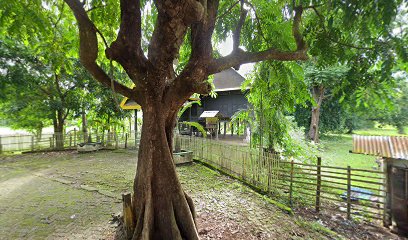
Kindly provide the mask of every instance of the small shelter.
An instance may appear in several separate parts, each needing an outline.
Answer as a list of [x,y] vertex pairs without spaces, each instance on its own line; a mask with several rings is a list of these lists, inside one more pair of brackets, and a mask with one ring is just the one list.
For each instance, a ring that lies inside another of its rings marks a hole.
[[204,111],[200,116],[200,118],[204,118],[205,120],[205,128],[210,132],[211,136],[215,133],[216,137],[217,140],[218,138],[218,128],[219,124],[218,124],[220,120],[223,116],[222,115],[219,111]]
[[124,97],[121,102],[120,105],[121,108],[125,110],[141,110],[141,106],[136,102],[133,100],[126,97]]
[[384,225],[388,226],[392,225],[392,229],[397,232],[404,234],[408,234],[408,137],[396,136],[365,136],[353,135],[353,148],[352,153],[366,154],[381,157],[383,170],[386,176],[384,193],[386,193],[385,200],[385,208],[388,212],[387,216],[384,220]]

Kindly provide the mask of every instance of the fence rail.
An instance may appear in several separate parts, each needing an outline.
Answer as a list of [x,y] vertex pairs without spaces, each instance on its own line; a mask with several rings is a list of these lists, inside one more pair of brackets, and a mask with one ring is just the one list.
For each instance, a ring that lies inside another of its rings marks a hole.
[[272,195],[279,194],[290,205],[312,205],[317,212],[324,210],[339,212],[346,215],[349,220],[353,217],[362,217],[370,219],[384,220],[387,211],[385,201],[387,190],[385,186],[386,174],[382,171],[349,167],[338,167],[321,164],[321,158],[317,158],[315,162],[305,163],[296,161],[276,153],[271,153],[258,149],[254,149],[247,146],[233,145],[207,139],[192,137],[181,137],[182,148],[192,150],[194,158],[211,165]]
[[[384,220],[388,212],[385,202],[388,191],[385,186],[386,176],[384,172],[370,169],[364,169],[323,165],[318,157],[315,162],[305,163],[296,161],[277,153],[270,153],[258,148],[250,148],[246,146],[228,144],[203,138],[182,136],[180,140],[182,149],[192,150],[194,158],[204,162],[252,185],[271,195],[277,196],[292,206],[303,205],[312,205],[317,212],[324,210],[339,212],[344,214],[350,219],[357,216],[371,219]],[[0,137],[0,152],[20,152],[50,150],[75,149],[78,143],[86,141],[90,137],[79,132],[72,132],[64,135],[52,134],[44,135],[37,137],[31,135],[5,136]],[[101,143],[105,148],[126,148],[138,145],[140,137],[135,138],[134,133],[118,133],[92,134],[90,140]]]
[[127,132],[92,133],[86,134],[77,131],[73,131],[66,134],[43,134],[40,136],[28,135],[30,134],[24,135],[0,136],[0,153],[17,152],[29,152],[42,151],[55,150],[76,149],[77,144],[90,141],[91,142],[98,142],[107,148],[122,148],[135,147],[141,137],[138,135],[135,141],[135,132]]

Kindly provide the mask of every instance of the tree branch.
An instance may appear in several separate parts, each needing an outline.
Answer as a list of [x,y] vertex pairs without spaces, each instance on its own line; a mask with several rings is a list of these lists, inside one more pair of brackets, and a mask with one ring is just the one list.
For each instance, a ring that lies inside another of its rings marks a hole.
[[142,35],[141,28],[141,21],[140,0],[120,0],[121,16],[121,23],[117,38],[105,52],[108,59],[116,61],[122,65],[129,76],[135,83],[142,84],[141,79],[144,79],[146,73],[147,61],[146,57],[145,57],[141,47],[141,39]]
[[192,49],[189,61],[180,74],[170,85],[169,90],[166,94],[169,97],[175,94],[189,97],[194,93],[208,94],[210,92],[211,88],[207,82],[208,74],[205,66],[212,60],[213,49],[211,40],[215,25],[219,2],[219,0],[202,0],[202,4],[204,4],[205,12],[204,18],[200,21],[191,25],[191,43]]
[[246,0],[245,1],[245,3],[249,5],[254,12],[256,21],[257,21],[257,26],[259,33],[264,40],[267,41],[263,32],[262,29],[260,21],[260,19],[253,4]]
[[169,79],[168,73],[172,70],[173,66],[172,64],[174,59],[178,57],[179,51],[184,39],[188,27],[192,24],[201,21],[203,18],[205,10],[204,6],[199,1],[193,0],[188,0],[182,1],[183,4],[174,0],[156,0],[155,2],[158,12],[158,19],[150,43],[148,53],[148,57],[154,68],[164,76],[156,78],[159,79]]
[[232,35],[233,41],[233,51],[236,51],[239,47],[241,35],[241,31],[247,15],[247,10],[245,10],[244,5],[244,0],[241,0],[241,6],[240,17],[236,27],[234,31],[233,32],[233,37]]
[[230,12],[231,12],[231,10],[241,1],[239,0],[237,1],[230,6],[224,13],[217,17],[217,21],[219,19],[221,19]]
[[69,113],[70,109],[67,109],[66,113],[64,114],[62,118],[63,120],[64,122],[67,117]]
[[295,39],[297,47],[297,50],[303,50],[307,48],[306,44],[301,33],[300,32],[299,28],[300,28],[301,17],[303,12],[303,9],[301,5],[296,7],[295,6],[294,12],[295,10],[295,14],[292,27],[292,33]]
[[[324,23],[325,22],[324,17],[317,9],[318,6],[316,5],[311,5],[313,6],[308,6],[307,9],[311,9],[315,12],[318,17],[320,21],[320,24],[324,32],[330,41],[343,46],[361,50],[372,50],[375,49],[371,47],[367,47],[357,46],[352,44],[341,42],[331,37],[329,32],[328,32]],[[306,7],[305,8],[306,10]]]
[[[72,10],[77,21],[79,30],[80,46],[80,58],[81,62],[87,70],[91,73],[94,78],[106,86],[110,87],[111,82],[110,78],[96,62],[97,57],[98,53],[98,45],[96,32],[96,28],[93,23],[89,18],[84,10],[83,6],[79,0],[64,0]],[[116,81],[114,81],[115,88],[117,92],[134,100],[135,96],[132,96],[132,91],[127,87],[123,85]]]
[[232,67],[236,68],[242,64],[262,61],[265,60],[294,61],[292,60],[307,60],[308,58],[307,53],[306,55],[307,46],[300,32],[300,23],[303,10],[301,6],[295,7],[295,14],[292,27],[292,33],[294,37],[296,43],[297,49],[294,51],[283,51],[273,48],[264,51],[258,52],[247,52],[239,48],[235,48],[230,55],[213,60],[209,65],[207,70],[209,74],[213,74]]
[[94,10],[99,8],[103,8],[107,6],[108,5],[101,5],[97,6],[94,6],[86,10],[87,14],[88,13]]
[[55,72],[54,74],[54,78],[55,86],[57,90],[59,97],[60,95],[61,100],[65,99],[64,98],[59,84],[59,79],[57,74]]
[[236,51],[227,56],[218,59],[214,59],[210,65],[209,63],[208,70],[209,74],[213,74],[227,69],[239,65],[249,63],[257,62],[265,60],[293,61],[296,60],[307,60],[308,58],[305,50],[298,50],[293,52],[277,50],[278,49],[268,49],[268,50],[252,53],[254,52],[246,52],[242,50]]

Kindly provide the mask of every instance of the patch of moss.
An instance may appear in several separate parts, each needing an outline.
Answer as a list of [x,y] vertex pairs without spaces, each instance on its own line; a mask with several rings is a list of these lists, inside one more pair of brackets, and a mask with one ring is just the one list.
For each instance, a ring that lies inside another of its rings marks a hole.
[[309,231],[318,232],[326,236],[334,239],[343,240],[344,238],[333,231],[322,225],[318,222],[317,221],[311,222],[307,221],[303,219],[297,218],[295,221],[296,224],[301,227]]

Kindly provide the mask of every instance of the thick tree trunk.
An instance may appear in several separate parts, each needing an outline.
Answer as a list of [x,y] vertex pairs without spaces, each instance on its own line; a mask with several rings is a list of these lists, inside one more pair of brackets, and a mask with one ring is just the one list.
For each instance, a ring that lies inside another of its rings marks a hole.
[[173,131],[175,124],[175,115],[159,106],[145,106],[143,113],[143,119],[142,134],[138,159],[137,171],[134,183],[134,212],[136,227],[134,232],[133,239],[187,239],[191,240],[198,239],[198,235],[195,223],[195,213],[192,200],[184,192],[178,179],[172,155],[172,143]]
[[84,143],[87,143],[88,141],[88,133],[87,120],[85,110],[83,109],[81,114],[82,116],[82,125],[83,139]]
[[324,96],[325,88],[322,86],[314,86],[312,89],[312,96],[315,101],[316,105],[312,107],[310,128],[308,135],[310,140],[314,141],[316,143],[320,142],[319,141],[319,128],[320,110],[321,106]]
[[319,126],[320,110],[320,106],[315,106],[317,107],[312,107],[311,120],[311,122],[309,132],[309,138],[316,143],[320,142],[319,141]]
[[[226,69],[246,63],[268,60],[307,60],[306,45],[299,30],[303,8],[299,6],[295,8],[292,31],[296,44],[296,50],[292,52],[282,51],[273,48],[257,52],[248,52],[240,49],[240,34],[246,15],[243,1],[241,1],[241,16],[234,32],[234,50],[229,56],[214,58],[213,54],[212,37],[217,17],[219,1],[155,1],[155,6],[158,12],[155,27],[149,44],[147,58],[142,51],[142,22],[140,1],[120,1],[121,13],[120,25],[117,37],[105,51],[107,59],[118,62],[137,86],[135,89],[131,89],[110,78],[98,64],[98,46],[97,29],[85,10],[82,2],[78,0],[65,0],[73,12],[78,22],[80,41],[80,56],[82,64],[97,80],[139,103],[143,109],[143,123],[137,170],[134,186],[134,201],[133,206],[136,223],[133,239],[198,239],[194,218],[195,213],[191,199],[184,193],[178,180],[172,157],[172,140],[177,110],[193,93],[208,94],[212,87],[206,80],[208,76]],[[180,49],[188,32],[191,32],[191,56],[180,74],[174,74],[173,61],[178,58]]]
[[402,124],[398,124],[396,125],[398,133],[401,134],[406,134],[405,131],[404,126]]
[[55,144],[56,144],[55,147],[57,150],[62,150],[64,147],[64,138],[63,134],[64,126],[64,122],[63,115],[61,111],[57,111],[56,116],[57,117],[53,119],[54,132]]

